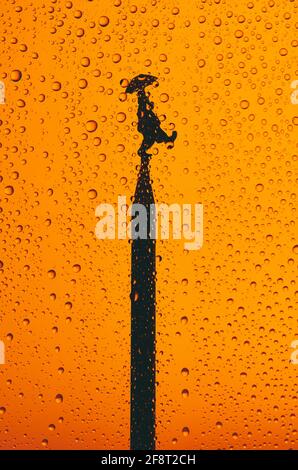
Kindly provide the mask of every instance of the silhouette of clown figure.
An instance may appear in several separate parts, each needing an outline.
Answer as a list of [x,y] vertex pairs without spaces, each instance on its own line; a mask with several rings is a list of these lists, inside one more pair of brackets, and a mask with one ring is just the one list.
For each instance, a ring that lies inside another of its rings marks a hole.
[[149,100],[150,93],[146,94],[145,88],[149,85],[158,80],[155,76],[141,74],[131,80],[131,81],[126,89],[126,93],[132,93],[136,92],[138,97],[138,110],[137,114],[138,118],[138,130],[143,136],[143,141],[138,151],[139,157],[151,157],[151,154],[146,152],[156,143],[171,143],[173,144],[177,136],[177,132],[173,131],[170,137],[165,131],[161,129],[159,119],[154,112],[154,103]]

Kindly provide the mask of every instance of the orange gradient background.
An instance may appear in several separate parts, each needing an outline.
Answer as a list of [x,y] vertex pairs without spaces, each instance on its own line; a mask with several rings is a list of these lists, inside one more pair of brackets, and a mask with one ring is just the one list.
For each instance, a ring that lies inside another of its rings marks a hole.
[[298,365],[291,363],[291,342],[298,338],[297,315],[297,214],[296,210],[298,105],[291,103],[291,82],[297,79],[297,2],[286,0],[260,0],[236,2],[232,0],[187,1],[183,0],[72,0],[4,0],[1,9],[1,42],[0,75],[6,89],[6,103],[0,106],[1,287],[0,338],[6,346],[6,364],[0,366],[0,449],[129,449],[130,309],[130,242],[95,238],[95,207],[102,202],[117,203],[117,195],[126,195],[128,202],[134,192],[139,161],[137,151],[141,138],[136,129],[137,97],[125,94],[120,81],[144,72],[159,76],[159,86],[149,90],[164,129],[179,132],[174,150],[163,145],[155,146],[151,169],[156,202],[204,204],[204,245],[200,251],[184,251],[184,241],[167,240],[157,242],[157,449],[298,449],[297,419]]

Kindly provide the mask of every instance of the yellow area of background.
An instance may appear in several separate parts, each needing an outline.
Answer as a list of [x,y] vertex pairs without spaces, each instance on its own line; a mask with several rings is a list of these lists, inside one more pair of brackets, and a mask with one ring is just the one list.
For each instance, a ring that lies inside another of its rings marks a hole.
[[298,338],[296,299],[297,259],[296,214],[298,106],[291,103],[291,82],[297,79],[297,2],[286,0],[235,1],[231,0],[139,0],[48,0],[30,1],[4,0],[1,9],[1,37],[0,76],[6,88],[6,104],[0,107],[1,286],[0,335],[6,346],[6,364],[0,367],[0,448],[5,449],[124,449],[129,447],[130,244],[126,241],[102,241],[95,239],[95,207],[102,202],[117,203],[117,195],[133,196],[139,159],[136,153],[141,139],[136,128],[137,98],[125,95],[119,82],[144,72],[159,76],[159,87],[151,87],[151,95],[165,130],[179,132],[174,149],[168,150],[165,145],[155,146],[151,169],[156,202],[204,204],[204,247],[198,251],[186,252],[181,241],[159,241],[157,269],[157,449],[277,449],[297,448],[297,365],[290,363],[292,341]]

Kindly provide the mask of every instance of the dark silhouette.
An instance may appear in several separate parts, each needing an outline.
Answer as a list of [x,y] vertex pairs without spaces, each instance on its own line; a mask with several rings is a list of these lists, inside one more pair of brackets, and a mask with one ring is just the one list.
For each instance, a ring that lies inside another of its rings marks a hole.
[[148,157],[152,156],[146,152],[155,144],[153,143],[174,143],[177,136],[177,132],[173,131],[171,136],[168,136],[165,131],[161,129],[160,124],[160,120],[153,111],[154,106],[153,102],[149,100],[149,96],[147,96],[144,90],[138,92],[138,130],[143,136],[143,141],[138,151],[139,156],[144,157]]
[[[152,230],[149,220],[149,213],[154,220],[154,197],[149,174],[149,159],[142,159],[134,199],[134,204],[141,204],[145,206],[147,213],[146,239],[133,238],[132,242],[131,263],[131,420],[130,445],[132,450],[155,450],[155,445],[155,324],[155,269],[155,256],[156,240],[151,238]],[[132,232],[141,230],[132,222]]]
[[131,398],[130,421],[130,446],[132,450],[155,450],[155,404],[156,398],[155,383],[156,367],[155,363],[156,345],[156,264],[155,215],[154,196],[150,179],[149,164],[149,159],[151,155],[147,152],[154,143],[173,143],[178,135],[175,130],[170,137],[160,128],[160,121],[153,111],[154,105],[149,99],[150,95],[145,93],[145,88],[157,80],[155,76],[141,74],[134,78],[125,89],[127,93],[137,93],[138,99],[138,130],[143,136],[143,141],[138,152],[141,158],[141,162],[133,204],[140,204],[145,207],[147,216],[146,223],[137,214],[133,214],[132,227],[131,280]]
[[173,144],[177,136],[177,132],[173,131],[170,137],[165,131],[161,129],[160,124],[161,124],[159,119],[154,112],[154,103],[149,100],[150,94],[146,94],[145,89],[147,86],[158,80],[155,76],[141,74],[134,78],[130,83],[126,89],[127,94],[136,92],[138,97],[138,130],[143,136],[143,141],[138,151],[139,157],[151,157],[151,154],[147,153],[154,143],[171,143]]

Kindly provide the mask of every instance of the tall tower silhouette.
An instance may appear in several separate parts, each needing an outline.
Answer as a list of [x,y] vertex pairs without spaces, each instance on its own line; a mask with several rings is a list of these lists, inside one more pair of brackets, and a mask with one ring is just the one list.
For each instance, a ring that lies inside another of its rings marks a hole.
[[156,398],[155,377],[156,367],[155,363],[156,319],[156,266],[155,213],[154,196],[150,178],[149,164],[151,155],[147,151],[156,143],[162,143],[173,144],[177,136],[176,130],[169,136],[160,126],[160,120],[153,110],[154,104],[145,91],[146,87],[157,81],[155,76],[140,74],[131,80],[126,89],[126,93],[136,93],[138,97],[138,130],[144,137],[138,152],[141,162],[133,203],[135,208],[142,206],[145,210],[146,218],[135,216],[132,222],[131,282],[131,404],[130,427],[130,446],[132,450],[155,450],[155,406]]
[[154,227],[150,226],[150,219],[155,221],[154,206],[154,196],[150,180],[149,165],[149,160],[145,158],[141,162],[134,198],[134,204],[141,204],[146,208],[147,216],[146,227],[138,228],[142,235],[146,235],[145,239],[137,238],[132,240],[131,265],[131,438],[131,450],[148,450],[155,449],[155,336],[156,326],[155,307],[156,301],[155,297],[156,269],[155,261],[156,241],[152,238]]

